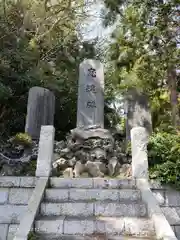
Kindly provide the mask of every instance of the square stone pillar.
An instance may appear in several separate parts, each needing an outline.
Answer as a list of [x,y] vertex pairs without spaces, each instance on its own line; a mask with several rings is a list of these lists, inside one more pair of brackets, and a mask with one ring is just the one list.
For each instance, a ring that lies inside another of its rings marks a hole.
[[41,129],[39,145],[38,157],[37,161],[36,176],[39,177],[47,177],[51,174],[52,164],[54,149],[54,140],[55,130],[53,126],[42,126]]
[[147,152],[148,136],[146,129],[142,127],[135,127],[131,129],[131,139],[132,157],[132,177],[135,178],[143,178],[147,179],[149,178],[148,169],[148,156]]

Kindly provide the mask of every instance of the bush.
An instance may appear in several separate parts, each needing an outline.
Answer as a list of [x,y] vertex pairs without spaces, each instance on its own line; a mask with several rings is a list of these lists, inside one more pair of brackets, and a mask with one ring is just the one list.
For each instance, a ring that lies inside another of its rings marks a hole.
[[10,140],[13,144],[18,145],[22,145],[26,147],[30,147],[32,144],[32,140],[31,136],[30,136],[26,133],[19,133],[17,134],[11,139]]
[[178,186],[180,186],[180,135],[174,134],[172,133],[160,132],[158,133],[154,133],[150,138],[150,140],[148,146],[148,154],[149,162],[150,174],[150,178],[159,179],[162,183],[171,184]]

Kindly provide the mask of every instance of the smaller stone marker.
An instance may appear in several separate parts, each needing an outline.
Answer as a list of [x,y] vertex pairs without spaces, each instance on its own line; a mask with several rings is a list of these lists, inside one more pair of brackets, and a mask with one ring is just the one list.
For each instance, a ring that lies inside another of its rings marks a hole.
[[78,99],[77,122],[77,128],[86,128],[94,126],[104,128],[104,77],[103,64],[99,62],[101,61],[96,60],[92,60],[88,59],[89,60],[85,60],[80,64],[79,71],[79,76]]
[[131,129],[131,139],[132,157],[132,177],[137,178],[143,178],[148,179],[148,156],[147,152],[148,136],[146,129],[142,127],[135,127]]
[[28,103],[27,110],[26,124],[25,131],[27,133],[35,140],[35,139],[39,139],[41,127],[43,125],[53,125],[54,123],[55,100],[55,97],[53,93],[47,89],[40,87],[32,87],[29,91]]
[[135,89],[130,89],[132,90],[129,90],[126,96],[125,110],[126,116],[126,137],[128,141],[130,138],[130,132],[133,127],[144,127],[149,135],[151,134],[152,130],[152,122],[150,109],[148,99],[146,95]]
[[51,173],[53,156],[54,142],[54,140],[55,130],[53,126],[42,126],[41,129],[39,145],[38,157],[37,161],[36,176],[37,177],[48,177]]

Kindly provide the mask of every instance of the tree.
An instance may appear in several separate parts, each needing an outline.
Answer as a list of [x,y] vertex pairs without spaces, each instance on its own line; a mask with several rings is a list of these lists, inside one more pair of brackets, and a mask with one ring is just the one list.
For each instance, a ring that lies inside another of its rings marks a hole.
[[1,134],[13,134],[18,131],[24,131],[25,120],[26,112],[27,96],[29,88],[33,86],[42,86],[48,88],[54,92],[56,96],[56,108],[55,125],[58,133],[67,132],[71,127],[75,125],[76,113],[76,106],[78,71],[79,63],[86,57],[95,57],[94,42],[83,42],[80,34],[78,31],[79,24],[86,18],[85,6],[84,1],[72,1],[58,0],[53,3],[49,0],[43,1],[28,1],[30,0],[9,1],[7,5],[5,0],[1,0],[0,9],[0,19],[1,23],[0,28],[0,106],[0,126]]
[[152,103],[161,104],[155,108],[156,115],[158,110],[163,106],[167,106],[167,114],[168,112],[168,101],[167,97],[162,100],[162,96],[168,91],[171,105],[172,124],[177,128],[180,124],[179,119],[176,69],[179,69],[180,62],[179,59],[179,50],[177,46],[179,37],[178,27],[179,25],[179,17],[178,0],[168,1],[159,0],[155,1],[146,0],[142,2],[138,0],[125,1],[115,1],[105,0],[104,2],[108,10],[105,20],[105,23],[111,22],[117,20],[118,24],[116,30],[113,34],[113,42],[110,47],[109,52],[109,58],[114,64],[114,73],[116,77],[115,84],[119,86],[120,89],[126,89],[135,86],[147,92],[151,99]]

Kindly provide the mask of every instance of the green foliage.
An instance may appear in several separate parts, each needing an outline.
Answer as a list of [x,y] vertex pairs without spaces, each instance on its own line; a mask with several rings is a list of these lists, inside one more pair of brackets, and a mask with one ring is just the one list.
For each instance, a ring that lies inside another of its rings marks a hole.
[[22,145],[28,147],[30,147],[32,144],[32,140],[31,136],[30,136],[26,133],[17,133],[11,140],[11,141],[13,144]]
[[111,63],[111,78],[114,89],[120,92],[124,92],[133,87],[137,88],[147,94],[150,98],[152,111],[154,129],[165,123],[166,124],[172,124],[177,126],[179,118],[177,96],[177,75],[174,70],[180,66],[179,49],[177,45],[179,37],[178,27],[179,23],[178,12],[178,1],[174,0],[170,1],[153,1],[125,0],[121,1],[115,0],[104,0],[107,11],[106,22],[109,16],[109,23],[111,24],[113,19],[116,20],[116,28],[112,35],[112,42],[109,47],[108,58]]
[[169,184],[173,184],[177,186],[180,186],[180,135],[179,135],[172,133],[163,132],[159,132],[153,134],[150,139],[148,146],[149,163],[150,167],[150,177],[153,178],[158,179],[163,183]]
[[36,169],[37,163],[37,161],[35,160],[31,160],[30,162],[25,164],[22,170],[21,175],[23,176],[27,176],[28,173],[28,176],[35,176]]
[[28,240],[37,240],[41,238],[37,236],[34,232],[30,232],[28,236]]
[[77,30],[86,18],[87,14],[84,13],[85,2],[77,0],[73,1],[59,0],[56,4],[52,4],[50,0],[44,1],[31,1],[27,0],[15,1],[11,0],[6,4],[0,4],[0,73],[0,131],[1,135],[13,135],[17,132],[23,132],[24,128],[27,108],[27,99],[29,89],[34,86],[39,86],[47,88],[54,92],[56,99],[56,112],[55,119],[56,135],[62,136],[71,128],[75,127],[76,117],[77,82],[78,78],[78,68],[81,61],[85,58],[91,58],[96,56],[94,42],[82,42],[80,33]]

